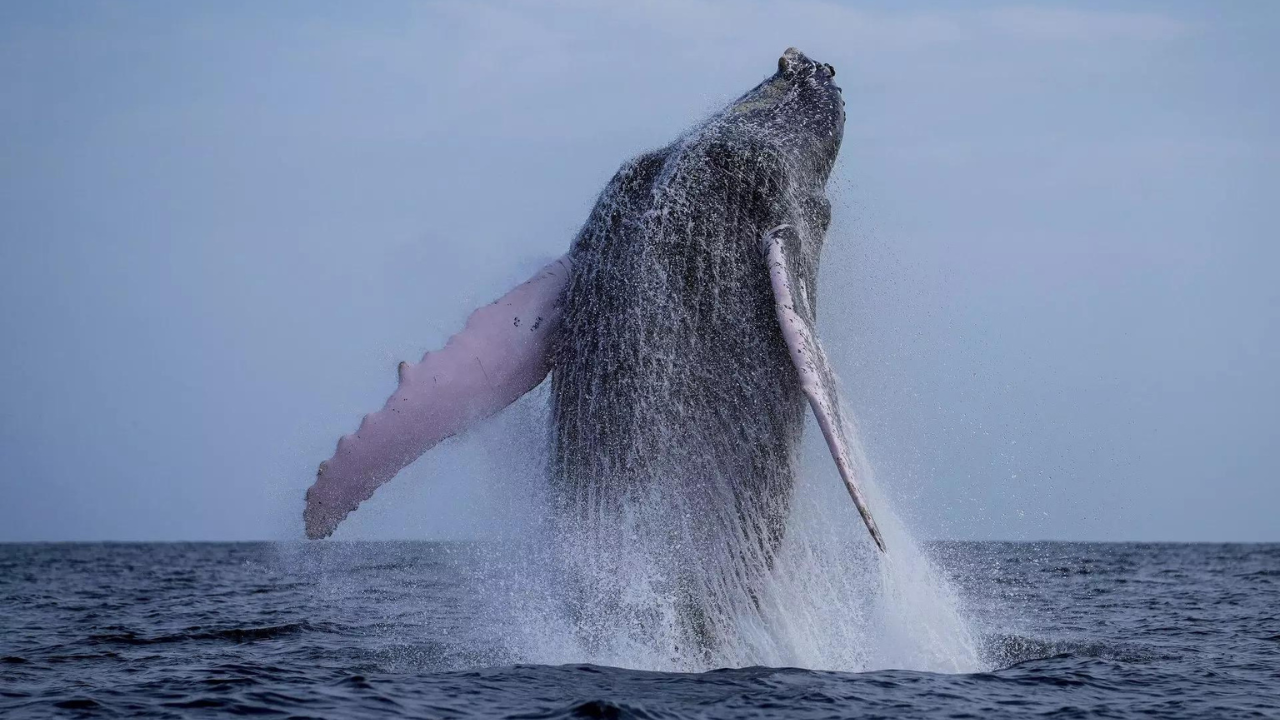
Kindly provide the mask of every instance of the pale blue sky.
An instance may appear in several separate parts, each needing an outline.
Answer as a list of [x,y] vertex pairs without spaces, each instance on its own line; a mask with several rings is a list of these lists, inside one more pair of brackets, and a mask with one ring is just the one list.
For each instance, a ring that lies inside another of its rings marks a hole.
[[[1276,204],[1280,191],[1280,5],[1270,3],[790,4],[673,1],[623,4],[4,2],[0,14],[0,540],[298,538],[302,492],[336,440],[391,391],[396,362],[440,345],[469,312],[565,249],[603,184],[625,158],[658,145],[762,79],[790,44],[837,68],[850,111],[841,162],[831,189],[837,213],[822,278],[823,325],[881,480],[925,538],[1280,540],[1280,466],[1272,452],[1280,431],[1280,294]],[[527,412],[442,447],[388,486],[341,531],[348,537],[473,537],[492,523],[509,430],[528,425]]]

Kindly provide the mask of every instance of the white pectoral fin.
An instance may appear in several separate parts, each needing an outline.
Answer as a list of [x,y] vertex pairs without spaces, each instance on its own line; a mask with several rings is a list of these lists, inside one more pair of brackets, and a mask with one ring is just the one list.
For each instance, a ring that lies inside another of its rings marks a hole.
[[793,363],[799,375],[802,390],[808,399],[842,479],[875,544],[883,552],[886,548],[883,538],[869,510],[866,500],[855,479],[842,416],[835,376],[817,339],[815,316],[806,289],[802,287],[796,263],[799,237],[792,225],[781,225],[765,233],[762,241],[774,296],[777,317]]
[[569,276],[569,260],[562,256],[497,301],[474,311],[461,331],[449,339],[444,348],[427,353],[418,364],[399,363],[399,385],[381,410],[366,416],[357,431],[340,439],[335,454],[320,465],[314,484],[307,490],[304,516],[308,538],[328,537],[342,520],[379,487],[434,445],[497,413],[540,384],[550,370],[548,348],[559,323],[561,294]]

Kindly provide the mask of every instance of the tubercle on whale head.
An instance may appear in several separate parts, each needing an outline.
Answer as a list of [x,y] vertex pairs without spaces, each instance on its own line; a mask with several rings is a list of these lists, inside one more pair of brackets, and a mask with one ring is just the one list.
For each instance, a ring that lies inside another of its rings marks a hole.
[[842,89],[834,82],[835,68],[829,64],[815,61],[796,48],[789,48],[779,57],[776,72],[737,100],[724,111],[723,116],[738,125],[757,130],[813,169],[819,184],[824,184],[830,173],[841,145],[845,115]]
[[827,63],[818,63],[793,46],[785,51],[778,61],[778,72],[789,78],[802,73],[806,74],[819,73],[828,78],[834,78],[835,70],[833,66]]

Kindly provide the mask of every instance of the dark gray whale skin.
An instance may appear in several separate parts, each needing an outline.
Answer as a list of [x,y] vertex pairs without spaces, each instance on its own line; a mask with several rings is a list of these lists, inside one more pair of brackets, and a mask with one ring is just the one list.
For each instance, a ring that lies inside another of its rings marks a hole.
[[820,251],[831,213],[824,189],[840,146],[845,116],[840,88],[834,84],[834,69],[789,48],[774,75],[668,146],[626,162],[606,187],[571,248],[572,269],[562,299],[561,329],[551,349],[551,476],[553,504],[562,527],[609,522],[628,500],[658,489],[673,505],[672,536],[702,558],[726,557],[706,549],[718,547],[770,556],[781,540],[790,505],[806,402],[779,328],[760,240],[766,231],[786,222],[795,226],[801,239],[804,289],[814,301]]

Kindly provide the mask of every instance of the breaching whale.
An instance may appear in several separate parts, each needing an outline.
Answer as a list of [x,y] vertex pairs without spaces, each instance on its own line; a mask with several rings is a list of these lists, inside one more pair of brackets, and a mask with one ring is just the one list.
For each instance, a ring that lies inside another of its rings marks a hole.
[[669,539],[673,556],[687,549],[722,559],[746,552],[768,559],[781,541],[790,507],[806,404],[813,411],[842,479],[877,548],[886,547],[855,477],[836,382],[816,332],[818,265],[831,213],[824,190],[841,144],[845,112],[834,69],[790,48],[779,58],[777,73],[670,144],[626,162],[605,188],[569,251],[497,301],[474,312],[458,334],[416,364],[399,363],[399,385],[381,410],[366,416],[355,432],[342,438],[307,492],[304,519],[308,538],[326,538],[360,503],[431,447],[491,416],[550,378],[549,498],[558,529],[601,537],[627,521],[629,502],[655,510],[649,525]]

